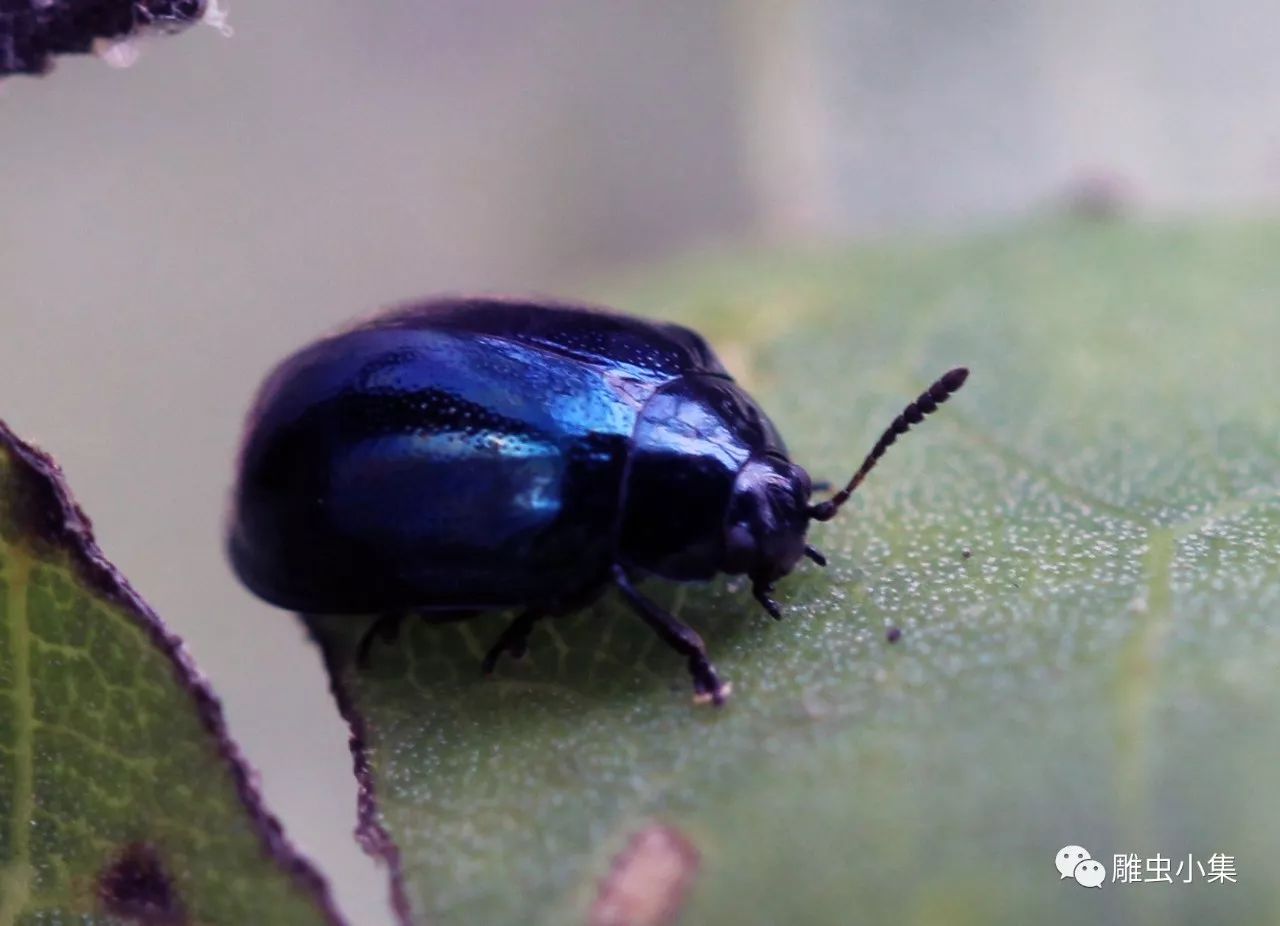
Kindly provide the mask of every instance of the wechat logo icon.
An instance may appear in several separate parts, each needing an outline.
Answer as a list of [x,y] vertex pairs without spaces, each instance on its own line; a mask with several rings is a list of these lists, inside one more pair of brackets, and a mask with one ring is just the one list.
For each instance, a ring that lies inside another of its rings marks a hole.
[[1087,888],[1100,888],[1106,879],[1106,868],[1102,863],[1092,858],[1088,850],[1079,845],[1067,845],[1058,851],[1055,857],[1055,866],[1060,874],[1060,879],[1072,878],[1079,884]]

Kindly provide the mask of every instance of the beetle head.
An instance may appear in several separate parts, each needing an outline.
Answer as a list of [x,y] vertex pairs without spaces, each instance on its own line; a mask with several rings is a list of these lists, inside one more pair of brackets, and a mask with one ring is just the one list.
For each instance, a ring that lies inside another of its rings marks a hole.
[[808,511],[811,483],[808,472],[778,454],[750,458],[737,473],[726,522],[724,571],[733,574],[747,574],[757,583],[766,584],[791,572],[797,562],[805,553],[805,536],[810,518]]
[[958,367],[943,375],[913,402],[908,405],[883,434],[848,484],[828,500],[811,504],[811,479],[805,470],[776,452],[750,458],[737,474],[726,521],[724,572],[749,575],[757,598],[775,618],[782,613],[769,595],[774,581],[790,573],[803,555],[825,566],[824,556],[804,542],[810,520],[825,521],[833,518],[894,441],[948,399],[965,381],[969,371]]

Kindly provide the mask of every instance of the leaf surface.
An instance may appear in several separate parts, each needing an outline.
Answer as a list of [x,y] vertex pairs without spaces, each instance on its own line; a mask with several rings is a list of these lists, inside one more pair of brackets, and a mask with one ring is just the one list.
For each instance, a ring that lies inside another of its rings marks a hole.
[[[841,484],[900,408],[944,369],[963,363],[974,371],[964,391],[892,450],[840,518],[810,531],[831,568],[804,566],[778,586],[787,619],[775,624],[735,584],[645,587],[700,631],[735,695],[722,711],[692,705],[682,661],[659,644],[615,599],[536,629],[529,658],[483,680],[477,664],[506,616],[444,626],[410,625],[397,646],[376,646],[368,670],[350,667],[361,620],[317,621],[340,700],[356,727],[366,838],[386,855],[415,921],[448,924],[666,922],[677,912],[685,923],[1256,923],[1280,918],[1272,861],[1280,855],[1280,800],[1274,787],[1280,739],[1280,226],[1262,223],[1167,227],[1046,220],[977,239],[889,243],[819,256],[762,256],[680,268],[611,302],[700,327],[778,423],[795,457],[818,478]],[[1060,879],[1054,856],[1064,845],[1084,845],[1109,871],[1100,891]],[[1192,856],[1176,883],[1123,884],[1111,876],[1116,854],[1168,859],[1170,876]],[[1210,882],[1213,854],[1232,857],[1237,882]]]
[[0,926],[47,924],[273,924],[340,924],[323,879],[286,841],[276,820],[263,808],[252,777],[224,729],[220,707],[178,642],[95,547],[87,519],[72,502],[54,462],[20,441],[0,422]]

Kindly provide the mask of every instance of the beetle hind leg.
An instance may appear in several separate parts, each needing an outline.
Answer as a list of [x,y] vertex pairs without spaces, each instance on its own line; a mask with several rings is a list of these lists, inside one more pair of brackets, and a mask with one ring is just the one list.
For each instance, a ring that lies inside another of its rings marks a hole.
[[709,702],[717,706],[724,705],[732,687],[726,682],[722,682],[708,657],[704,643],[699,635],[673,615],[656,605],[637,591],[621,566],[614,565],[613,570],[614,581],[629,605],[667,645],[686,657],[695,692],[695,701],[699,703]]
[[522,658],[527,652],[529,635],[537,621],[546,615],[544,611],[530,609],[523,612],[508,625],[488,651],[481,664],[482,673],[487,676],[492,674],[499,659],[505,653],[516,659]]

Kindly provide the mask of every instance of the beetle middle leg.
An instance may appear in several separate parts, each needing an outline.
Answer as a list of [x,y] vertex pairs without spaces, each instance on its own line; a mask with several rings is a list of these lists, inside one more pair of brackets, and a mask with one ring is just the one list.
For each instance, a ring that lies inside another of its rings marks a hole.
[[636,590],[622,567],[616,564],[613,568],[614,581],[629,605],[667,645],[686,657],[695,692],[695,701],[702,703],[708,701],[718,706],[723,705],[731,690],[731,685],[720,680],[708,657],[704,643],[697,633],[674,616],[649,600]]
[[489,675],[493,672],[500,657],[505,653],[509,653],[513,658],[518,659],[524,656],[528,648],[528,637],[536,622],[546,615],[545,611],[531,608],[523,612],[508,625],[489,650],[483,660],[481,666],[483,674]]

